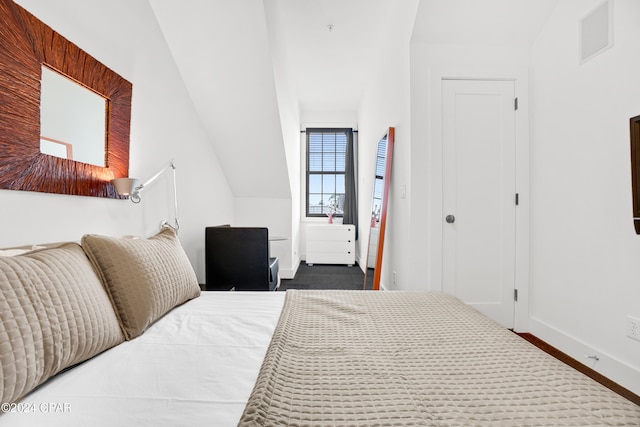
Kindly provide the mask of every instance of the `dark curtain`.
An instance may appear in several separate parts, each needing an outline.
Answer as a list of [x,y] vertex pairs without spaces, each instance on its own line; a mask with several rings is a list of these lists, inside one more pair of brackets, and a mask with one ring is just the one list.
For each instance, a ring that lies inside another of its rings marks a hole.
[[358,237],[358,223],[357,200],[355,169],[354,140],[354,135],[351,131],[348,135],[346,151],[345,178],[345,195],[343,219],[343,224],[353,224],[356,228],[356,240]]

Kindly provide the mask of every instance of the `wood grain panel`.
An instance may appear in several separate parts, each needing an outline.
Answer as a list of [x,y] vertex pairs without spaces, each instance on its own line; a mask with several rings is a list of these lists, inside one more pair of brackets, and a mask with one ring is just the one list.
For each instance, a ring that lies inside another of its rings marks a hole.
[[634,227],[637,234],[640,234],[640,219],[635,219],[640,217],[640,116],[630,118],[631,159],[632,191]]
[[[0,188],[6,189],[113,198],[120,197],[110,183],[111,178],[128,176],[129,160],[129,138],[132,88],[132,84],[108,68],[10,0],[0,0]],[[106,98],[106,118],[107,146],[105,167],[59,158],[40,153],[40,100],[41,70],[43,63]]]

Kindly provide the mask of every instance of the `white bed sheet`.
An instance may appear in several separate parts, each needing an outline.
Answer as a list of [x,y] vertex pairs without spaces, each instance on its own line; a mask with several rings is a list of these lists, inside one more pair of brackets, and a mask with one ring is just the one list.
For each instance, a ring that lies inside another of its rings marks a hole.
[[27,396],[10,411],[0,416],[0,426],[172,426],[236,426],[251,392],[284,303],[285,292],[203,292],[201,296],[173,310],[153,325],[141,336],[107,351],[87,362],[55,377]]

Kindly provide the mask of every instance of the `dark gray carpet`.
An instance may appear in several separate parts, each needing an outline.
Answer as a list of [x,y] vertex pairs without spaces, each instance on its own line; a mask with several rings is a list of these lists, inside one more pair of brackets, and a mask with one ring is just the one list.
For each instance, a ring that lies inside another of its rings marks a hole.
[[330,289],[353,290],[362,290],[364,286],[364,274],[358,264],[351,267],[340,265],[325,265],[317,264],[310,266],[302,262],[299,267],[294,279],[282,279],[279,290],[284,291],[288,289]]

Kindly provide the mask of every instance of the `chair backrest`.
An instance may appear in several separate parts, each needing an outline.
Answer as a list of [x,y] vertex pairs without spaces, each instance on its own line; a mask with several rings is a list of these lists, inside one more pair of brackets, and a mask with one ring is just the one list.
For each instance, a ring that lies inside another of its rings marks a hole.
[[263,227],[235,227],[224,226],[220,227],[206,227],[205,234],[206,290],[228,290],[234,287],[238,290],[262,290],[269,289],[269,252],[268,229]]

